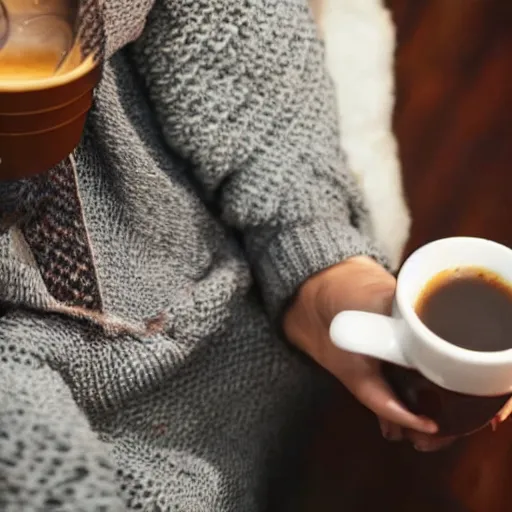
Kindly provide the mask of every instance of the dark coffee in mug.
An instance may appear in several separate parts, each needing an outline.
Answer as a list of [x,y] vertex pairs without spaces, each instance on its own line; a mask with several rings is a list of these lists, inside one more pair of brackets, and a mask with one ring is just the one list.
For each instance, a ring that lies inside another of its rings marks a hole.
[[[496,274],[485,269],[474,267],[462,267],[441,272],[430,281],[419,296],[416,305],[416,313],[423,323],[435,334],[451,344],[473,351],[489,352],[502,351],[512,348],[512,287]],[[384,375],[401,401],[413,412],[430,418],[438,424],[440,436],[453,436],[467,434],[477,430],[488,424],[507,403],[511,395],[486,397],[467,395],[446,390],[431,382],[416,371],[385,363],[383,367]]]
[[416,312],[424,324],[437,335],[450,343],[469,350],[488,352],[500,351],[512,348],[512,288],[496,274],[484,269],[473,267],[463,267],[457,269],[444,271],[429,282],[417,301]]

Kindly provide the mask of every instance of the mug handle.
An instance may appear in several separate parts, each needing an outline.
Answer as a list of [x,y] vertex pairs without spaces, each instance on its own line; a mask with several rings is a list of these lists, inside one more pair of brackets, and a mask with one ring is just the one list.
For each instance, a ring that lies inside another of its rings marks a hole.
[[400,338],[397,319],[383,315],[359,311],[345,311],[335,316],[330,327],[330,336],[333,343],[338,347],[346,351],[368,356],[407,368],[414,368],[404,355]]

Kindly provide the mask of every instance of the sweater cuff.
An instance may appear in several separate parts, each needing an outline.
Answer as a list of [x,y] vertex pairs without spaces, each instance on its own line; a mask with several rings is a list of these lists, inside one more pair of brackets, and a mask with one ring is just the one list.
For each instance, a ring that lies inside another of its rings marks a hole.
[[255,264],[255,269],[268,311],[273,319],[279,319],[285,308],[303,283],[314,274],[354,256],[368,256],[373,258],[385,267],[389,268],[387,260],[368,238],[352,226],[332,220],[297,226],[279,232],[270,242]]

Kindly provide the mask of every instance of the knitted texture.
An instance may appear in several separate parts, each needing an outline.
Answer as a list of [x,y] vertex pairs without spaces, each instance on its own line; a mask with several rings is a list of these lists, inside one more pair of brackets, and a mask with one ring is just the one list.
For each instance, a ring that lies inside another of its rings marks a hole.
[[118,52],[107,62],[82,142],[73,159],[37,179],[0,185],[0,302],[11,306],[0,323],[0,509],[7,512],[172,511],[250,512],[265,509],[269,478],[281,465],[281,452],[306,415],[312,387],[312,371],[275,333],[271,322],[305,279],[322,269],[354,254],[378,255],[364,234],[365,214],[360,195],[344,167],[338,144],[335,105],[323,64],[322,50],[305,1],[158,0],[148,16],[151,1],[103,0],[108,54],[135,37],[146,20],[145,31],[135,44]]

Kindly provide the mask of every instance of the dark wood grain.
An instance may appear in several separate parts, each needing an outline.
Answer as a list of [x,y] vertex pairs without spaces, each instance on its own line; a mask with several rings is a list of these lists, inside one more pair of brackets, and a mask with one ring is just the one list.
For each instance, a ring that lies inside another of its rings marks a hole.
[[[413,217],[413,230],[408,251],[434,239],[455,235],[484,236],[512,247],[512,2],[501,0],[389,0],[398,31],[397,71],[398,89],[395,128],[400,144],[406,190]],[[487,430],[462,441],[443,453],[419,454],[407,445],[394,445],[381,440],[375,419],[341,389],[317,419],[316,435],[304,460],[302,477],[298,482],[296,510],[312,512],[370,512],[374,510],[396,512],[510,512],[506,489],[512,481],[512,423],[507,423],[494,433]]]
[[512,157],[512,33],[512,3],[499,0],[397,0],[392,2],[397,20],[399,46],[397,63],[398,83],[398,96],[395,127],[400,143],[406,189],[414,221],[411,248],[433,239],[453,234],[483,236],[512,245],[512,229],[509,224],[512,196],[512,175],[510,168]]

